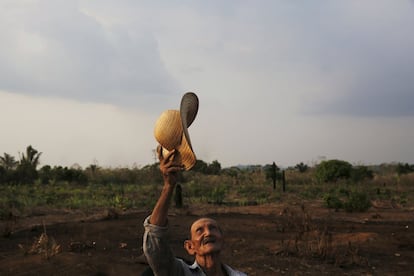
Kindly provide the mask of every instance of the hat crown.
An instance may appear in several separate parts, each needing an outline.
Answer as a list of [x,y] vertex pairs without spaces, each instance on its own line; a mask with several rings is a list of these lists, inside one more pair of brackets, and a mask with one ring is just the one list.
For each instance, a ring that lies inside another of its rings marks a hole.
[[155,125],[154,135],[157,141],[165,148],[170,151],[178,147],[181,143],[183,131],[180,113],[178,110],[165,110],[160,116],[157,121]]

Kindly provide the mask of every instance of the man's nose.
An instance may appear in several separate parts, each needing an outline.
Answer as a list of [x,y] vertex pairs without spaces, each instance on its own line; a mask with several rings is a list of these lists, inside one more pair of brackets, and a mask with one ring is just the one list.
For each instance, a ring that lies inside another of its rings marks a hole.
[[213,228],[207,227],[204,229],[204,236],[207,237],[215,236],[215,232]]

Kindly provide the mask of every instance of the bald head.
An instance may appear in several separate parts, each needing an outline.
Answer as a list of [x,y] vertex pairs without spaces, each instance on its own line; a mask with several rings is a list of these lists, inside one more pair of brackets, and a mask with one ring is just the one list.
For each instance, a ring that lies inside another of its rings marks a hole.
[[190,231],[190,238],[185,241],[184,245],[190,255],[202,256],[215,254],[219,254],[222,248],[223,244],[223,237],[222,232],[216,220],[209,218],[204,217],[196,220],[191,226]]
[[212,226],[213,228],[217,228],[222,234],[222,231],[220,227],[219,226],[217,221],[211,218],[206,217],[202,217],[193,222],[190,228],[190,238],[192,238],[194,233],[198,232],[196,231],[201,229],[200,228],[200,227],[205,226]]

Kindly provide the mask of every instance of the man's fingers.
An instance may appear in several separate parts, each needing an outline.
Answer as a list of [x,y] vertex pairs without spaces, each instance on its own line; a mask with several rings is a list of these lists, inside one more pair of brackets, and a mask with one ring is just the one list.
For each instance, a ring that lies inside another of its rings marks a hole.
[[162,171],[162,172],[165,178],[166,177],[176,177],[176,175],[178,172],[183,170],[183,167],[181,166],[170,166],[172,167],[168,167],[165,171]]
[[173,159],[174,159],[174,155],[176,151],[175,149],[168,151],[166,150],[167,153],[164,157],[163,151],[164,151],[162,146],[160,145],[158,145],[157,148],[157,152],[158,158],[160,161],[164,160],[169,161]]
[[170,151],[164,150],[163,149],[161,145],[157,145],[157,151],[158,157],[160,161],[160,169],[165,177],[171,174],[175,175],[176,172],[183,171],[185,166],[181,164],[177,164],[176,158],[179,153],[179,152],[174,149]]
[[184,169],[182,165],[178,166],[177,164],[177,166],[173,166],[169,167],[167,171],[170,173],[173,172],[178,172],[183,170]]
[[173,150],[169,151],[166,155],[166,156],[163,157],[166,161],[167,162],[170,164],[173,162],[175,155],[176,152],[174,148]]
[[161,145],[158,145],[156,150],[157,152],[158,159],[161,161],[163,160],[162,147]]

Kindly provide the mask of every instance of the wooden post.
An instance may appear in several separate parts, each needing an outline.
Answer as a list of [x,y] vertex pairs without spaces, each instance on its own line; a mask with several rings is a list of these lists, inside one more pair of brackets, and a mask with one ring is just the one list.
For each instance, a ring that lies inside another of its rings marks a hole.
[[175,192],[175,206],[178,208],[182,208],[183,206],[182,192],[182,188],[180,184],[177,184]]
[[275,163],[276,162],[273,162],[272,167],[271,176],[273,183],[273,188],[275,191],[276,187],[276,183],[277,175],[276,169],[277,171],[277,167]]

